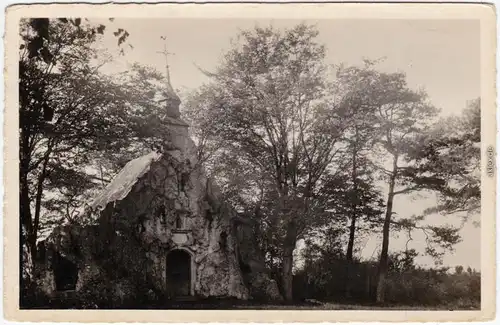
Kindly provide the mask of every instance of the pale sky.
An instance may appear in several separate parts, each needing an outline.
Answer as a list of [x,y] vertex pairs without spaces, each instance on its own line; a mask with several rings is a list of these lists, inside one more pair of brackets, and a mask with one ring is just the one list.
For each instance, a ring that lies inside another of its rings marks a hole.
[[[433,104],[441,109],[444,115],[458,113],[465,107],[466,101],[476,98],[480,95],[480,72],[479,21],[469,20],[353,20],[308,20],[303,22],[315,25],[319,32],[318,41],[327,47],[327,63],[357,65],[362,63],[363,58],[372,59],[386,58],[377,68],[388,72],[405,71],[409,85],[414,88],[425,88]],[[208,71],[214,70],[223,54],[230,46],[230,40],[236,36],[239,29],[249,29],[256,25],[264,27],[271,24],[276,28],[291,27],[303,21],[295,20],[196,19],[125,19],[119,18],[112,23],[105,21],[109,29],[123,28],[130,33],[128,42],[133,45],[133,49],[128,48],[125,55],[106,67],[108,72],[124,70],[127,62],[138,62],[164,71],[165,63],[164,58],[156,52],[163,50],[163,43],[159,36],[167,36],[168,50],[176,54],[169,58],[172,86],[183,91],[193,90],[209,80],[195,67],[194,63]],[[444,263],[451,266],[460,265],[480,269],[480,229],[468,222],[462,231],[463,242],[457,245],[455,253],[445,256]],[[434,203],[433,196],[425,200],[408,197],[399,197],[395,204],[395,212],[402,216],[417,214]],[[374,237],[367,241],[362,252],[363,257],[370,257],[380,244],[380,239]],[[402,250],[407,237],[403,235],[396,239],[391,239],[390,249]],[[413,242],[408,246],[423,252],[423,236],[415,233]],[[116,51],[116,40],[109,35],[104,42],[105,47]],[[456,216],[438,219],[438,223],[457,223]],[[432,263],[428,258],[419,258],[421,264]]]

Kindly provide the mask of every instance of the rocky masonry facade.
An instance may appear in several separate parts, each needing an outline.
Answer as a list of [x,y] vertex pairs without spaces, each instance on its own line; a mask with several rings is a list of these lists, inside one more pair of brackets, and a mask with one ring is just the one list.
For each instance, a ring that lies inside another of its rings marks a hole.
[[[276,283],[268,276],[260,253],[256,247],[251,234],[252,228],[227,205],[223,203],[215,186],[205,175],[202,168],[196,159],[195,146],[188,134],[188,126],[175,114],[171,114],[170,141],[162,153],[152,152],[129,162],[100,195],[89,205],[88,213],[97,221],[92,225],[83,227],[75,225],[56,228],[42,245],[37,264],[37,281],[47,294],[53,294],[64,289],[64,285],[56,283],[58,277],[65,277],[67,282],[73,281],[75,292],[85,292],[102,281],[108,281],[115,296],[127,296],[138,290],[160,293],[168,298],[185,297],[230,297],[240,299],[281,299]],[[66,262],[66,271],[57,269],[61,267],[62,260]],[[68,276],[70,272],[77,273],[74,277]]]

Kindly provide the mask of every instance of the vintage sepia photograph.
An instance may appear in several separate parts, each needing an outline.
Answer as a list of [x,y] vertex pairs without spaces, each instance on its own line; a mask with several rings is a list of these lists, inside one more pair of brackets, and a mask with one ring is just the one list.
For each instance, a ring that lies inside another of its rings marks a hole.
[[[484,306],[484,271],[495,267],[495,261],[484,261],[484,246],[494,245],[494,177],[485,168],[495,152],[495,99],[485,97],[485,88],[495,90],[483,72],[484,26],[494,31],[494,10],[471,4],[451,19],[444,14],[415,19],[394,15],[390,19],[287,15],[222,16],[182,15],[189,8],[178,4],[172,15],[134,16],[92,5],[63,12],[71,5],[60,5],[61,12],[27,10],[9,26],[12,37],[10,62],[16,65],[15,82],[9,93],[18,103],[6,109],[18,115],[18,130],[9,137],[18,152],[12,158],[11,180],[18,182],[4,223],[10,223],[10,256],[19,255],[12,281],[17,283],[19,310],[133,310],[422,311],[481,311]],[[493,16],[489,27],[468,7],[476,7]],[[488,214],[484,214],[484,179],[489,177]],[[485,124],[492,136],[486,142],[482,135]]]

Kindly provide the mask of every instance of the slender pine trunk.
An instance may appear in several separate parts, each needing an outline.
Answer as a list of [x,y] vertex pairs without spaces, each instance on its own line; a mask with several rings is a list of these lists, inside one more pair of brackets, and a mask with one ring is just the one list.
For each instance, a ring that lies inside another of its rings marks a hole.
[[346,259],[351,262],[353,258],[353,251],[354,243],[356,228],[356,223],[357,215],[356,211],[359,204],[358,193],[358,155],[358,149],[357,144],[359,132],[357,126],[355,126],[355,131],[354,142],[352,148],[352,159],[351,180],[352,184],[351,207],[350,216],[351,222],[349,230],[349,240],[346,255]]
[[26,293],[31,284],[33,268],[32,251],[29,239],[33,227],[29,193],[29,187],[28,176],[30,160],[29,144],[29,137],[27,132],[24,128],[22,131],[20,145],[21,149],[20,160],[20,169],[19,173],[20,185],[20,203],[19,212],[20,222],[19,229],[20,269],[20,275],[21,301]]
[[395,183],[397,175],[397,156],[395,156],[393,164],[393,170],[392,174],[390,178],[386,212],[383,227],[383,235],[382,246],[377,277],[376,303],[384,303],[385,299],[385,289],[386,279],[388,264],[388,252],[389,244],[390,226],[392,214],[394,197],[394,193]]
[[352,216],[351,217],[351,223],[349,229],[349,238],[347,250],[346,255],[346,260],[348,261],[352,261],[353,259],[353,250],[355,237],[356,227],[356,219],[357,219],[355,215],[354,215]]
[[351,275],[352,271],[353,255],[354,244],[356,229],[356,225],[357,215],[356,210],[358,205],[357,180],[357,147],[358,129],[356,125],[355,130],[355,136],[353,145],[352,150],[352,159],[351,182],[352,182],[351,209],[350,215],[351,223],[349,229],[349,239],[346,254],[346,266],[345,270],[346,274],[345,293],[346,297],[350,298],[351,294],[351,285],[352,279]]
[[377,303],[383,303],[385,300],[385,280],[387,271],[388,263],[388,249],[389,245],[390,223],[391,218],[393,201],[393,197],[390,193],[387,203],[387,209],[385,218],[383,226],[383,235],[382,248],[380,256],[379,265],[377,285],[376,300]]
[[36,243],[37,241],[40,222],[41,208],[41,203],[43,195],[43,185],[45,180],[47,176],[47,168],[49,160],[51,147],[49,146],[48,152],[47,152],[43,162],[42,169],[39,176],[37,180],[37,189],[35,199],[35,212],[33,218],[33,224],[28,240],[32,256],[32,259],[35,259],[37,251]]

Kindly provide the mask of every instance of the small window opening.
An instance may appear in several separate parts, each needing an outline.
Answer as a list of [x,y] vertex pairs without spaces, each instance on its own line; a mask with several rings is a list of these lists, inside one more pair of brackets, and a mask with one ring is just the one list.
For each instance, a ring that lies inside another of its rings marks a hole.
[[213,215],[211,209],[207,209],[206,212],[206,217],[210,222],[213,221]]
[[175,228],[177,229],[181,229],[183,228],[183,224],[181,216],[177,216],[175,222]]
[[223,251],[224,250],[227,248],[227,235],[225,231],[223,231],[220,236],[220,243],[219,241],[220,247]]
[[179,189],[179,191],[185,191],[189,180],[189,176],[190,176],[188,172],[184,172],[180,174]]
[[213,220],[213,215],[211,209],[209,208],[210,209],[206,209],[205,214],[205,216],[209,223],[208,227],[211,228],[211,227]]
[[166,209],[164,205],[161,205],[159,208],[158,212],[157,214],[161,221],[161,222],[166,223],[167,221],[167,216]]

